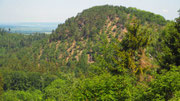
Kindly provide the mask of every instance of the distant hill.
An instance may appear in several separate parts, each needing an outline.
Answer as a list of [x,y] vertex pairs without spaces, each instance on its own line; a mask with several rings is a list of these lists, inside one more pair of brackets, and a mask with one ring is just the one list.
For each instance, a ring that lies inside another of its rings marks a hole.
[[3,29],[9,30],[10,27],[10,31],[14,33],[23,33],[21,34],[25,33],[23,34],[39,33],[51,33],[53,29],[54,30],[58,25],[58,23],[56,22],[28,22],[24,23],[6,23],[0,24],[0,28],[5,28]]

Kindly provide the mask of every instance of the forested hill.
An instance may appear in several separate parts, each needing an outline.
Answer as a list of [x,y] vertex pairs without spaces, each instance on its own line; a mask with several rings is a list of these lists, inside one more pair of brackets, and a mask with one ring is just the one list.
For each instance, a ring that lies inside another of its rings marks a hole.
[[110,30],[112,33],[112,30],[117,32],[117,31],[121,30],[125,27],[125,23],[134,18],[141,20],[141,24],[147,24],[145,23],[152,24],[164,25],[166,24],[166,20],[161,16],[150,12],[145,11],[130,7],[128,8],[122,6],[118,7],[119,6],[112,6],[107,5],[103,6],[99,6],[93,7],[89,9],[85,10],[81,13],[78,13],[76,17],[68,18],[64,24],[60,24],[51,37],[51,40],[63,40],[69,37],[72,37],[76,39],[76,40],[80,40],[82,37],[85,38],[91,38],[97,34],[103,33],[101,32],[105,30]]
[[[41,43],[33,43],[31,48],[25,47],[28,51],[24,54],[18,57],[18,61],[28,57],[25,62],[18,64],[18,68],[20,67],[32,70],[39,68],[41,72],[46,72],[46,68],[51,68],[47,70],[52,70],[56,71],[57,67],[61,67],[57,69],[74,71],[72,68],[75,69],[77,65],[81,65],[81,60],[88,63],[83,63],[86,64],[95,62],[95,55],[101,51],[99,46],[104,46],[103,42],[107,40],[109,42],[117,41],[117,38],[120,42],[123,38],[123,37],[127,31],[126,25],[134,19],[139,20],[140,24],[148,27],[152,26],[151,27],[154,32],[154,34],[150,37],[154,37],[157,32],[162,26],[166,24],[166,20],[162,16],[154,14],[150,12],[139,10],[135,8],[128,8],[121,6],[120,7],[106,5],[102,6],[93,7],[89,9],[85,10],[81,13],[77,14],[77,16],[70,18],[63,24],[58,25],[58,27],[49,38],[49,40],[42,40]],[[16,64],[9,66],[4,66],[7,67],[14,68]],[[10,61],[11,58],[8,58],[8,61]]]
[[30,35],[26,35],[8,32],[0,28],[0,98],[5,101],[17,100],[35,101],[39,101],[80,100],[128,100],[132,101],[157,100],[175,100],[179,99],[180,83],[179,73],[180,67],[180,53],[179,49],[180,45],[180,36],[179,32],[180,24],[180,18],[176,18],[175,21],[166,21],[162,16],[149,12],[130,7],[103,5],[105,6],[98,6],[87,9],[73,17],[66,20],[64,24],[59,24],[56,30],[53,30],[51,35],[40,34]]

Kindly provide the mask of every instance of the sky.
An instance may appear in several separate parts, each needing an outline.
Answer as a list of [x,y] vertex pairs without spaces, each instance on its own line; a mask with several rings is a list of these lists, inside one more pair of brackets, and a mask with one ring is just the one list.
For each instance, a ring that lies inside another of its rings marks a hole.
[[174,18],[178,17],[178,9],[180,9],[180,0],[0,0],[0,23],[5,23],[26,22],[58,22],[62,23],[67,19],[76,15],[84,10],[94,6],[102,5],[106,5],[106,4],[118,6],[132,7],[136,7],[136,8],[152,12],[156,14],[159,14],[163,16],[168,20],[174,20]]

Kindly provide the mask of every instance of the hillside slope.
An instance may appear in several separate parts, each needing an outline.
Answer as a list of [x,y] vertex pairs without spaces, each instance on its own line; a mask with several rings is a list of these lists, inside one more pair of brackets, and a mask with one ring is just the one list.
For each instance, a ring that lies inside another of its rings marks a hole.
[[[60,24],[50,37],[49,40],[42,40],[41,43],[34,43],[30,48],[26,47],[27,52],[23,52],[23,56],[18,56],[20,61],[25,58],[32,58],[26,63],[18,64],[17,65],[21,67],[26,68],[29,70],[37,70],[41,71],[48,70],[56,71],[58,67],[58,69],[63,70],[67,70],[74,71],[72,68],[78,67],[82,61],[88,61],[84,64],[95,63],[94,57],[95,53],[101,52],[97,47],[101,45],[106,38],[110,43],[118,39],[120,41],[122,40],[124,35],[127,31],[126,26],[132,19],[139,19],[142,25],[148,25],[154,27],[154,28],[162,26],[167,22],[162,16],[154,14],[150,12],[139,10],[135,8],[130,8],[114,6],[104,5],[106,6],[98,6],[85,10],[81,13],[80,13],[75,17],[70,18],[66,20],[64,24]],[[16,64],[12,66],[14,67],[4,65],[4,67],[14,68]],[[158,28],[153,30],[157,32]],[[19,51],[22,52],[23,50]]]
[[129,8],[105,5],[106,6],[98,6],[85,10],[74,17],[70,18],[63,24],[58,25],[57,29],[53,31],[51,35],[40,34],[32,35],[25,35],[8,32],[0,29],[0,101],[20,101],[18,100],[27,101],[69,101],[73,100],[82,101],[102,101],[106,100],[125,101],[150,101],[154,100],[169,101],[178,101],[180,98],[180,68],[179,63],[180,51],[180,17],[173,21],[166,21],[162,16],[133,8]]

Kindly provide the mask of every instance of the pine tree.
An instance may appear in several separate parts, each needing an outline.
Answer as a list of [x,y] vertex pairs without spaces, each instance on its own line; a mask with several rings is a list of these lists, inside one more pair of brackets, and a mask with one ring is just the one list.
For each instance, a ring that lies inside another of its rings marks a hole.
[[132,70],[133,73],[137,73],[135,72],[140,71],[142,74],[142,69],[139,64],[139,58],[140,60],[139,53],[142,53],[144,50],[148,45],[150,41],[150,37],[149,37],[151,33],[151,30],[146,27],[147,26],[142,26],[140,22],[141,21],[139,21],[135,19],[133,19],[127,26],[128,33],[127,31],[125,38],[124,37],[121,43],[122,43],[122,49],[126,51],[126,59],[123,60],[126,60],[125,65],[125,66],[131,70]]

